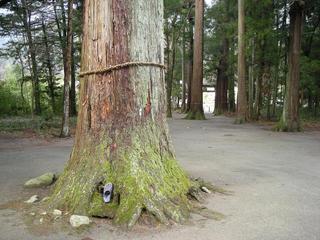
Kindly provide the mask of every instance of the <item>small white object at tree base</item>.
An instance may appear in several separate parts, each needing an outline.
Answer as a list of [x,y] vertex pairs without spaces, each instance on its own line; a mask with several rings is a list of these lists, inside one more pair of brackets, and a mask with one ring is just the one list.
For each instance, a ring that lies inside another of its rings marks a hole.
[[35,196],[33,196],[28,200],[24,202],[30,204],[40,201],[39,200],[39,196],[37,195],[33,195]]

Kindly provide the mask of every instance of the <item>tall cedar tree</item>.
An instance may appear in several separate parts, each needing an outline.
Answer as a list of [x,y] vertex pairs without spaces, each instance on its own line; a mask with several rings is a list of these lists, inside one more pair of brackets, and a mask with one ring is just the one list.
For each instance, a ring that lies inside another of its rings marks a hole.
[[237,118],[236,122],[238,123],[242,123],[246,121],[247,119],[247,107],[246,84],[246,78],[245,73],[246,69],[245,58],[245,4],[245,0],[238,0],[238,90],[237,113]]
[[299,1],[291,1],[290,6],[290,28],[289,37],[290,41],[288,61],[288,67],[289,67],[287,79],[286,92],[285,100],[282,117],[280,121],[279,128],[280,131],[300,131],[299,106],[299,93],[300,71],[300,63],[301,45],[302,27],[303,23],[304,1],[297,0]]
[[203,84],[203,30],[204,8],[204,0],[195,0],[195,32],[194,45],[193,68],[193,77],[191,85],[191,96],[190,109],[187,116],[187,119],[197,120],[201,120],[205,119],[203,108],[203,94],[202,90]]
[[73,23],[72,19],[73,13],[73,0],[69,0],[68,3],[68,18],[67,37],[66,58],[65,74],[64,79],[63,112],[62,127],[60,136],[63,137],[68,137],[70,134],[69,122],[70,108],[70,85],[72,74],[72,61],[73,55],[72,57],[73,39]]
[[[74,213],[113,218],[116,223],[132,227],[138,219],[143,209],[155,216],[161,222],[168,223],[170,219],[180,222],[187,218],[189,214],[187,193],[191,184],[189,179],[183,170],[177,164],[169,138],[165,115],[166,109],[166,97],[164,82],[164,70],[158,67],[140,66],[119,69],[110,73],[86,75],[81,78],[79,114],[74,147],[70,159],[64,172],[57,182],[50,203],[51,207],[67,209]],[[163,1],[153,0],[115,0],[111,1],[99,0],[85,0],[84,5],[84,22],[81,67],[82,71],[94,70],[132,61],[153,62],[162,64],[164,60],[163,44]],[[98,188],[107,183],[114,183],[113,202],[105,204]]]

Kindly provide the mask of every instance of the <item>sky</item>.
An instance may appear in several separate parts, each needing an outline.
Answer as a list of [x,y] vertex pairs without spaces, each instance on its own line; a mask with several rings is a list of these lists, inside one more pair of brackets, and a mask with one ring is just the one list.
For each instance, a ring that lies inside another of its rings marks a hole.
[[212,3],[216,0],[205,0],[205,1],[208,5],[212,5]]

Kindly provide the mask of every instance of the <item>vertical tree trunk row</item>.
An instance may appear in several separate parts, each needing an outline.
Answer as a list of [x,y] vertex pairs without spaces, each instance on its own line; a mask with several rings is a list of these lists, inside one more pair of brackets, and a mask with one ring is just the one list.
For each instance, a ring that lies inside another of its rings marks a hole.
[[304,5],[304,1],[297,0],[292,2],[290,6],[290,25],[289,34],[290,44],[288,60],[288,72],[286,88],[286,93],[284,106],[283,111],[282,118],[279,125],[279,130],[284,131],[300,131],[299,108],[299,93],[300,71],[300,59],[301,43],[302,29],[303,19]]
[[35,114],[39,115],[41,112],[41,105],[40,101],[41,93],[38,74],[38,69],[36,59],[36,53],[31,30],[30,22],[30,18],[31,18],[30,14],[26,0],[22,0],[21,3],[22,3],[23,11],[23,19],[24,27],[26,31],[26,36],[28,41],[29,52],[31,64],[33,83],[33,92],[34,110]]
[[244,1],[246,0],[238,0],[238,91],[237,118],[236,122],[238,123],[242,123],[247,121],[247,104],[246,83],[246,75],[245,70],[246,72],[245,55],[245,6]]
[[70,112],[70,85],[72,74],[72,61],[73,55],[72,57],[73,33],[73,23],[72,19],[73,15],[73,0],[68,0],[68,20],[67,33],[66,56],[66,63],[65,70],[64,83],[63,114],[62,127],[60,136],[62,137],[66,137],[70,136],[70,128],[69,124]]
[[203,29],[204,7],[204,0],[195,0],[195,37],[194,41],[193,72],[193,76],[191,86],[191,96],[190,109],[187,116],[187,119],[200,120],[205,119],[203,108],[203,94],[202,90],[203,86]]

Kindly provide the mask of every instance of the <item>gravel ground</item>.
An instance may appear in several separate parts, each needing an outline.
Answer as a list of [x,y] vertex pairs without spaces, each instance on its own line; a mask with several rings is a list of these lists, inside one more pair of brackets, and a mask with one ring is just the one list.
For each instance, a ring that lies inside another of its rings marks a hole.
[[[193,176],[199,176],[233,193],[229,196],[216,194],[208,199],[207,207],[225,214],[226,218],[221,221],[206,220],[195,215],[189,224],[182,226],[175,226],[168,228],[136,228],[130,233],[121,231],[112,226],[99,222],[89,229],[83,232],[57,231],[53,233],[44,231],[35,231],[29,228],[19,214],[11,210],[0,210],[0,240],[77,239],[115,239],[119,240],[130,239],[138,239],[213,240],[320,240],[320,132],[292,133],[280,133],[272,132],[260,126],[246,124],[241,126],[232,124],[233,120],[225,117],[211,117],[206,121],[192,121],[182,120],[180,115],[175,115],[174,119],[169,121],[172,138],[176,151],[177,157],[183,167]],[[62,170],[64,165],[68,158],[72,147],[72,139],[62,140],[56,139],[48,141],[35,139],[0,136],[0,204],[16,199],[26,199],[36,192],[22,189],[22,184],[28,179],[48,171],[58,172]]]

